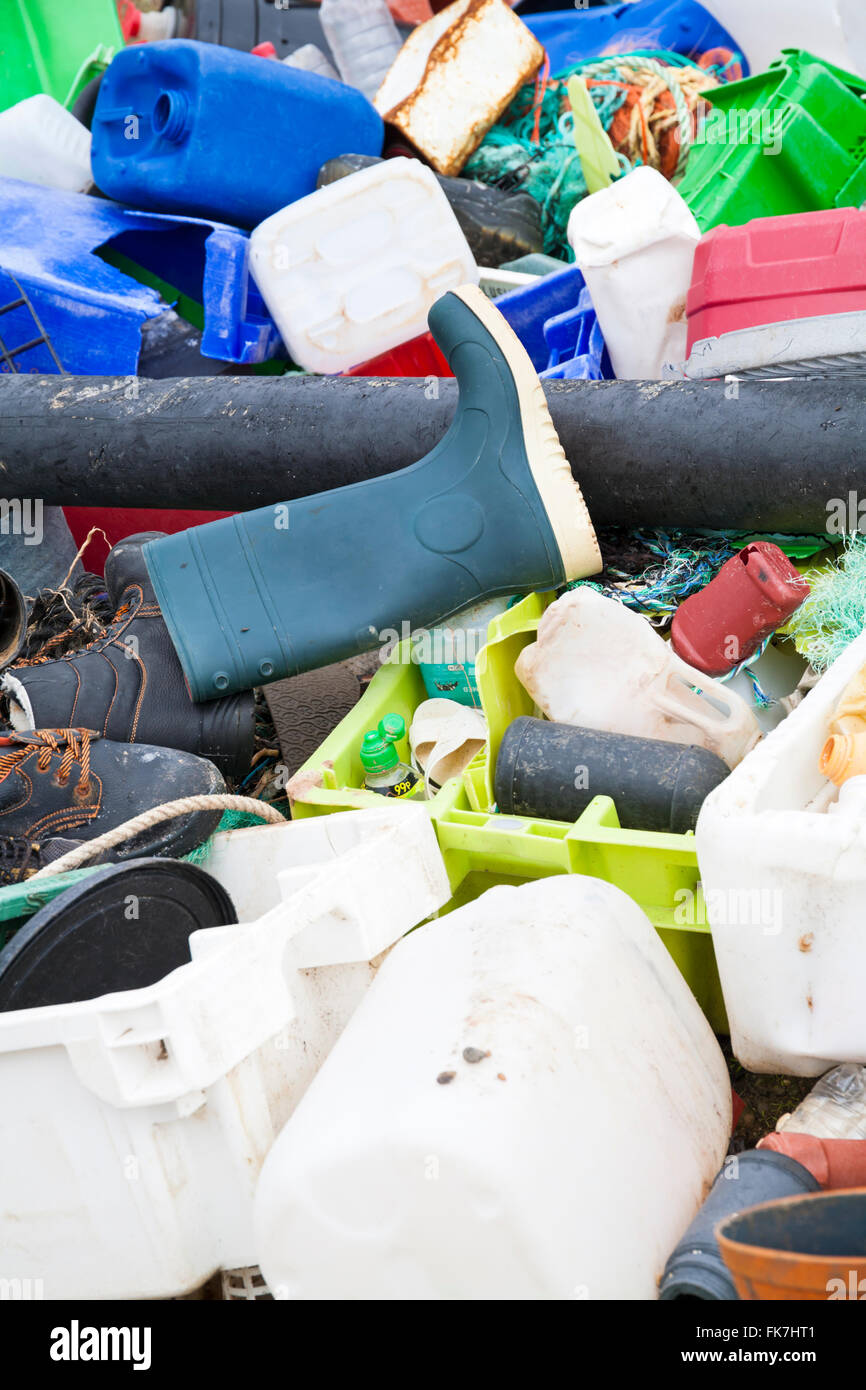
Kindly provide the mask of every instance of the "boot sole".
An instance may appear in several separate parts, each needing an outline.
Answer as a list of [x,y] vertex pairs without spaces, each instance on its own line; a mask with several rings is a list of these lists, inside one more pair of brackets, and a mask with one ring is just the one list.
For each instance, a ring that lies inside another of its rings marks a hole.
[[553,424],[540,381],[523,346],[503,316],[476,286],[466,285],[450,292],[462,301],[496,342],[506,361],[517,391],[526,453],[531,472],[559,550],[566,581],[587,577],[602,570],[602,558],[589,512]]

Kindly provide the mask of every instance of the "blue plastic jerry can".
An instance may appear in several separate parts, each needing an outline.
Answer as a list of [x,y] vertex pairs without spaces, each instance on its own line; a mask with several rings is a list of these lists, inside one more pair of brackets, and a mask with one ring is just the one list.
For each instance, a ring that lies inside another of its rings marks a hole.
[[100,90],[93,122],[92,164],[95,182],[104,193],[136,208],[208,217],[249,228],[314,190],[321,163],[346,151],[379,156],[383,141],[383,122],[369,101],[354,88],[296,68],[212,44],[177,40],[129,47],[118,54],[107,71]]

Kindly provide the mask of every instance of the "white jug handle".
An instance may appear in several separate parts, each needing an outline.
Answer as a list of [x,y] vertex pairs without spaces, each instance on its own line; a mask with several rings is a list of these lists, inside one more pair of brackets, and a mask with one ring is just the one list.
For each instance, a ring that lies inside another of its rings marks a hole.
[[759,732],[757,721],[745,701],[737,693],[693,668],[671,651],[671,675],[687,681],[728,708],[728,715],[705,713],[697,710],[685,709],[665,690],[656,696],[656,703],[666,712],[676,715],[680,722],[693,724],[714,738],[737,731],[744,736]]

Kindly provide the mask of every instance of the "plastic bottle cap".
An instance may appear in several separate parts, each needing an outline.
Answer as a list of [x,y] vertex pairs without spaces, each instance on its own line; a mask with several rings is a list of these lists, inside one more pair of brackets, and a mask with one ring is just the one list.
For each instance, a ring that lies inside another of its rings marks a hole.
[[386,771],[398,765],[399,760],[394,743],[405,736],[405,722],[401,716],[394,714],[388,714],[383,717],[376,730],[367,732],[364,736],[360,752],[360,757],[363,767],[369,771]]
[[369,731],[364,736],[360,752],[360,759],[363,767],[368,771],[379,772],[389,770],[397,765],[399,760],[393,742],[386,738],[382,737],[378,731]]
[[405,722],[401,716],[394,714],[388,714],[383,717],[378,726],[379,733],[385,738],[394,741],[400,741],[405,735],[406,730]]

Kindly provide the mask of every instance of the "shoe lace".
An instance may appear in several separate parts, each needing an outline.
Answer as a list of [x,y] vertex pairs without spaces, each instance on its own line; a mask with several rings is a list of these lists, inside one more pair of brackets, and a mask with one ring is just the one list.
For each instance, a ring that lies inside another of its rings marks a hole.
[[[76,633],[92,630],[88,623],[77,618],[66,629],[46,641],[40,655],[15,661],[15,668],[28,667],[49,663],[57,659],[54,653],[56,648],[63,648],[69,644]],[[128,614],[130,607],[129,602],[125,602],[116,611],[110,622],[101,627],[97,634],[88,641],[72,647],[70,651],[61,651],[61,655],[74,656],[91,649],[100,643],[104,643],[111,635],[113,630]]]
[[65,729],[43,730],[27,733],[21,733],[0,737],[0,745],[19,745],[0,757],[0,783],[34,750],[38,748],[37,767],[42,774],[50,769],[52,758],[63,751],[57,775],[59,785],[65,785],[69,778],[73,765],[78,765],[81,770],[73,794],[76,799],[85,800],[90,796],[90,750],[91,740],[100,736],[90,729]]

